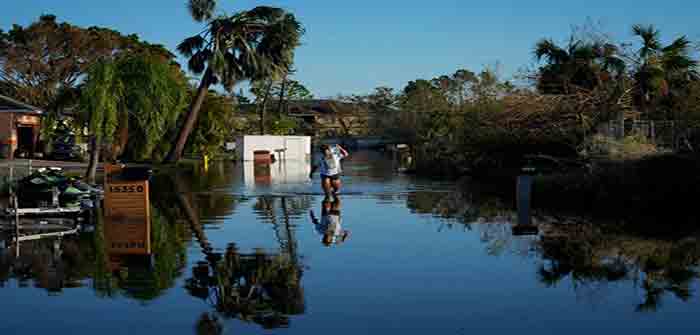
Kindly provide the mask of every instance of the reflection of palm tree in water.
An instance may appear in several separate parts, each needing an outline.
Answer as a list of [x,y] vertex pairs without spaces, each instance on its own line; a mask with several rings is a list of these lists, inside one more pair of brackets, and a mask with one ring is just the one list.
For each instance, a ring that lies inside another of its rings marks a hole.
[[[302,215],[311,205],[312,197],[308,196],[303,196],[291,198],[289,197],[282,197],[260,196],[254,206],[256,211],[264,220],[272,224],[275,235],[278,242],[280,251],[289,256],[294,262],[298,262],[297,245],[295,234],[297,226],[291,222],[291,217]],[[282,223],[278,218],[278,210],[275,206],[279,204],[282,215]]]
[[198,262],[193,271],[193,277],[186,280],[186,288],[191,294],[208,302],[215,310],[215,314],[201,316],[197,328],[216,330],[218,319],[217,314],[227,318],[237,318],[244,321],[251,321],[259,324],[266,328],[287,327],[289,322],[287,315],[304,313],[303,291],[300,284],[302,268],[296,254],[296,241],[287,215],[285,221],[285,229],[279,230],[275,224],[281,246],[285,251],[285,255],[270,255],[260,250],[250,254],[241,254],[233,243],[229,245],[223,255],[214,251],[206,235],[195,209],[187,195],[187,184],[176,176],[175,185],[179,203],[185,214],[204,255],[206,260]]

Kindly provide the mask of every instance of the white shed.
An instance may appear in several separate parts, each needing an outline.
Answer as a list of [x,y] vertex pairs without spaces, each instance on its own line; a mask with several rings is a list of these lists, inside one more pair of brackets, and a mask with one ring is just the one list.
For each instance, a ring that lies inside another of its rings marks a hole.
[[272,154],[279,160],[309,161],[311,157],[311,137],[307,136],[243,136],[238,138],[236,147],[243,161],[254,161],[254,151],[264,150],[268,151]]

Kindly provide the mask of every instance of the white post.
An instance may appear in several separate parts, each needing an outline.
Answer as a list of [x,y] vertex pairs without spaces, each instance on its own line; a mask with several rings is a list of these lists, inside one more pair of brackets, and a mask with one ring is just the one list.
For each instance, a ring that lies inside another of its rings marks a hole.
[[15,252],[17,257],[21,256],[20,255],[20,228],[19,213],[18,209],[19,209],[17,196],[16,195],[12,195],[11,201],[13,202],[13,205],[15,213],[15,242],[16,248]]

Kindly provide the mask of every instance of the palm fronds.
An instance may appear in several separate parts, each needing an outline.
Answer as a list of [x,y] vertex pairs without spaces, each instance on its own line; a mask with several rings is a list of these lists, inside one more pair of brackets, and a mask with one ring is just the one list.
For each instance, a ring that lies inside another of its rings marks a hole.
[[193,19],[198,22],[204,22],[209,20],[213,17],[214,11],[216,7],[216,0],[189,0],[187,6],[188,4],[188,9]]

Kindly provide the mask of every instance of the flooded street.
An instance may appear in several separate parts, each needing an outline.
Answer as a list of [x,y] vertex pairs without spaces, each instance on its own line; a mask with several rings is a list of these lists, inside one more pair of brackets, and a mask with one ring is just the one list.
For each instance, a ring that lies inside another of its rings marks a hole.
[[309,167],[293,163],[277,163],[262,171],[252,165],[212,164],[208,172],[158,173],[151,180],[150,242],[138,241],[139,222],[134,229],[97,217],[95,227],[61,238],[22,242],[18,251],[0,243],[0,333],[34,334],[58,333],[141,334],[210,334],[220,330],[226,334],[284,333],[289,334],[398,334],[530,333],[603,334],[656,334],[661,330],[700,330],[697,318],[700,302],[697,295],[700,245],[695,237],[671,241],[651,239],[624,232],[612,233],[588,226],[554,225],[551,218],[532,218],[541,224],[540,236],[513,236],[511,232],[518,215],[509,201],[460,192],[453,183],[422,180],[396,173],[395,163],[379,152],[356,152],[344,164],[343,188],[338,202],[324,203],[317,174],[312,182],[308,179]]

